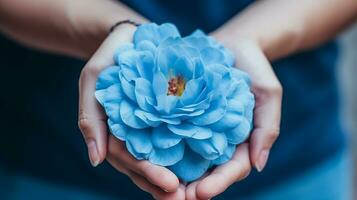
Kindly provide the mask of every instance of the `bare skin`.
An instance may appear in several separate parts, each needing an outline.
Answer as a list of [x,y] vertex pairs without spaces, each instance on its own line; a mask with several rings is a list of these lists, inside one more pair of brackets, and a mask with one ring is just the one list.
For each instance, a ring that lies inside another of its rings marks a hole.
[[96,166],[106,159],[119,171],[129,176],[138,187],[150,193],[157,199],[209,199],[221,193],[232,184],[248,176],[252,166],[259,171],[263,170],[268,158],[270,149],[279,134],[282,91],[282,87],[276,77],[269,62],[319,45],[333,37],[357,17],[357,1],[353,0],[265,0],[254,3],[211,34],[219,41],[232,50],[238,59],[237,66],[251,75],[253,85],[252,89],[256,97],[257,103],[255,110],[254,128],[251,138],[247,143],[240,145],[231,161],[219,167],[203,178],[188,185],[182,185],[174,174],[165,168],[153,165],[146,161],[137,161],[123,148],[124,144],[111,136],[106,128],[105,115],[94,98],[95,83],[98,73],[113,62],[112,57],[114,49],[122,43],[131,41],[135,27],[128,25],[121,26],[108,36],[108,31],[111,25],[118,21],[128,19],[144,23],[146,19],[124,5],[112,0],[7,0],[1,0],[0,5],[0,30],[7,35],[28,46],[42,50],[89,60],[82,71],[80,79],[79,124],[88,147],[88,153],[92,165]]

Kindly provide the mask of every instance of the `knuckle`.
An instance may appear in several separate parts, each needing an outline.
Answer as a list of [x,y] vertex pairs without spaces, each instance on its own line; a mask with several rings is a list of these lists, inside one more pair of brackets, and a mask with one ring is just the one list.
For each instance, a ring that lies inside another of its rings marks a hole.
[[244,168],[240,179],[238,180],[242,180],[246,178],[250,175],[251,171],[251,167],[245,166],[245,168]]
[[96,77],[108,64],[106,62],[99,60],[94,61],[96,62],[88,62],[83,68],[81,72],[81,76],[85,77],[89,76],[90,77],[94,76]]
[[91,127],[91,123],[89,119],[87,118],[80,118],[78,121],[78,126],[83,133],[87,132]]
[[269,131],[269,136],[272,141],[275,141],[278,137],[280,133],[280,132],[279,128],[275,128]]
[[275,82],[264,83],[260,83],[256,84],[253,86],[256,92],[257,93],[264,96],[277,96],[281,97],[283,93],[283,88],[280,82],[278,81],[273,81]]

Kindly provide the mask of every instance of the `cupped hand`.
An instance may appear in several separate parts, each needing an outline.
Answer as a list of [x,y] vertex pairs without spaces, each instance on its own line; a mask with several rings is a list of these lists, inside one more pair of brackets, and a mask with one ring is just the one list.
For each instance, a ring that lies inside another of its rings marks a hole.
[[102,108],[101,108],[94,95],[96,82],[98,74],[105,68],[113,64],[113,58],[114,52],[118,46],[125,42],[131,42],[135,28],[131,25],[122,25],[109,35],[101,45],[82,70],[79,82],[79,116],[78,123],[88,148],[88,152],[90,161],[93,166],[97,166],[105,159],[114,167],[121,172],[129,176],[134,183],[143,190],[152,194],[155,199],[169,199],[178,200],[185,199],[185,187],[179,183],[178,178],[169,170],[164,167],[154,165],[147,161],[138,161],[125,149],[125,144],[108,133],[106,122],[107,118]]
[[203,200],[209,199],[222,193],[232,184],[243,179],[248,176],[252,167],[255,167],[260,173],[266,165],[269,155],[270,149],[277,138],[279,134],[282,96],[282,87],[275,74],[269,62],[261,49],[257,43],[250,40],[226,41],[225,35],[217,34],[212,34],[216,39],[230,49],[234,53],[236,60],[236,67],[246,72],[250,75],[252,83],[252,92],[254,93],[256,102],[254,110],[254,126],[249,140],[245,143],[239,145],[235,153],[230,161],[222,165],[217,167],[203,178],[188,185],[186,191],[186,200],[194,200],[198,199]]

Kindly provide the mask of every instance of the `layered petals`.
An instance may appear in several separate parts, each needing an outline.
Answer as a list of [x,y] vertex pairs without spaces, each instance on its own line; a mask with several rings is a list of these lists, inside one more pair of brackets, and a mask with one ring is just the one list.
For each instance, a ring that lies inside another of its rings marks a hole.
[[104,109],[108,118],[107,122],[111,133],[121,141],[125,141],[127,150],[138,160],[145,159],[154,164],[167,167],[185,182],[196,180],[204,174],[211,166],[220,165],[230,160],[237,146],[248,138],[253,124],[254,95],[250,92],[250,80],[248,74],[235,68],[233,54],[214,39],[201,31],[197,31],[186,37],[182,37],[175,26],[167,23],[160,25],[151,23],[139,26],[134,35],[133,43],[124,43],[117,49],[113,58],[113,65],[106,68],[99,74],[96,86],[95,96]]

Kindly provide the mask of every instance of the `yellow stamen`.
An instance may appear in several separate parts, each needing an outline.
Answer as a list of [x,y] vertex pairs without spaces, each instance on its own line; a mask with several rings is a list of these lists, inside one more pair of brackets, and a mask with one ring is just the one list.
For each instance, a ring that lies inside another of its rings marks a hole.
[[185,81],[183,77],[182,76],[178,76],[170,79],[168,83],[169,84],[168,89],[167,95],[181,96],[183,93],[185,89]]

